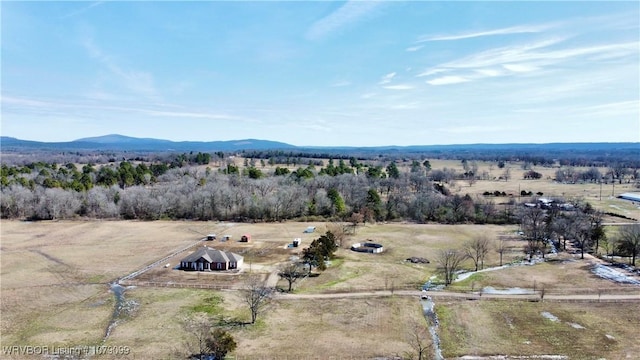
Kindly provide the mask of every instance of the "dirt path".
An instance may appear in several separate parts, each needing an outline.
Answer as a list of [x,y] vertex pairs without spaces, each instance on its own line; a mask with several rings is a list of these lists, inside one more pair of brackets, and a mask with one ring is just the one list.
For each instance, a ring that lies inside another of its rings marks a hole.
[[171,254],[166,256],[161,259],[154,262],[142,268],[120,278],[115,282],[127,281],[125,280],[130,280],[148,271],[157,266],[159,266],[178,254],[198,245],[208,239],[205,236],[204,238],[200,239],[195,242],[188,245],[172,252]]
[[[475,300],[505,300],[528,301],[540,301],[540,294],[525,294],[521,295],[511,294],[489,294],[465,293],[442,291],[423,292],[415,290],[401,290],[392,292],[388,291],[355,292],[335,293],[309,294],[277,294],[274,299],[281,300],[322,299],[349,298],[386,297],[391,296],[411,296],[420,297],[425,295],[434,298],[446,299]],[[606,302],[629,301],[640,301],[640,290],[634,294],[579,294],[545,295],[542,301],[575,302]]]

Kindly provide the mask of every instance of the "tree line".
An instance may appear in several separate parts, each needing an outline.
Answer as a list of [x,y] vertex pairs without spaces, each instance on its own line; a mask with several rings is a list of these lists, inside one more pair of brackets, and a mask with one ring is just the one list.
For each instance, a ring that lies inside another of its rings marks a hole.
[[[65,219],[79,217],[110,219],[139,219],[143,220],[172,219],[251,221],[280,221],[294,219],[342,220],[359,219],[363,222],[394,220],[408,220],[418,222],[501,224],[517,222],[514,202],[496,205],[493,201],[482,196],[451,194],[447,184],[454,180],[467,180],[471,186],[482,177],[475,161],[462,160],[463,172],[452,169],[432,169],[429,160],[412,160],[401,172],[397,161],[363,160],[355,157],[331,159],[325,164],[300,166],[294,170],[278,166],[268,168],[262,159],[245,158],[244,166],[237,166],[225,153],[172,154],[162,161],[120,161],[100,165],[91,163],[83,165],[36,162],[23,165],[2,165],[0,171],[0,211],[3,218],[42,219]],[[503,174],[505,181],[511,177],[507,166]],[[213,163],[219,165],[216,171],[205,165]],[[506,164],[498,162],[498,168],[504,168]]]
[[375,221],[405,219],[421,222],[434,221],[446,223],[474,222],[479,223],[507,223],[511,221],[510,210],[479,197],[451,195],[439,178],[434,178],[428,160],[422,163],[414,162],[409,172],[400,172],[394,161],[386,164],[378,162],[362,163],[355,159],[332,161],[320,168],[310,165],[290,172],[278,167],[272,174],[251,164],[241,170],[230,161],[218,171],[182,163],[185,157],[179,157],[169,162],[150,163],[123,161],[100,166],[88,164],[79,169],[74,163],[59,165],[41,162],[20,166],[2,165],[0,210],[3,218],[44,219],[66,219],[75,217],[154,220],[161,219],[225,220],[242,221],[278,221],[303,218],[326,219],[347,219],[355,215],[365,221]]

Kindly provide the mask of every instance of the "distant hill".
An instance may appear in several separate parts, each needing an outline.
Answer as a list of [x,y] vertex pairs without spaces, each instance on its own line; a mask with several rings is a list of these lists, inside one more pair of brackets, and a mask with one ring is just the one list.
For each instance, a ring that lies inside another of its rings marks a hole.
[[84,138],[75,140],[72,142],[83,142],[105,144],[125,144],[148,143],[158,143],[169,144],[172,142],[168,140],[164,140],[149,138],[140,138],[130,137],[122,135],[116,134],[110,134],[108,135],[94,137]]
[[249,139],[225,141],[213,141],[209,142],[193,141],[176,142],[168,140],[129,137],[117,134],[111,134],[103,136],[78,139],[70,142],[42,142],[22,140],[11,137],[0,137],[0,147],[6,150],[34,149],[71,150],[108,150],[131,151],[150,151],[154,152],[171,151],[227,151],[292,149],[297,147],[281,142],[253,139]]
[[460,154],[481,152],[490,153],[499,153],[506,151],[512,154],[538,152],[557,152],[568,153],[575,152],[586,153],[601,152],[604,156],[610,152],[640,153],[640,143],[557,143],[535,144],[463,144],[441,145],[389,146],[365,147],[355,147],[343,146],[339,147],[297,146],[281,142],[255,139],[204,142],[200,141],[188,141],[176,142],[167,140],[148,138],[138,138],[115,134],[78,139],[70,142],[41,142],[24,140],[4,136],[0,137],[0,148],[4,151],[17,151],[33,149],[50,150],[82,150],[138,151],[161,152],[171,151],[184,152],[194,151],[211,152],[216,151],[267,150],[297,150],[303,152],[315,152],[320,151],[324,153],[338,154],[364,152],[409,153],[429,153],[433,154],[454,152]]

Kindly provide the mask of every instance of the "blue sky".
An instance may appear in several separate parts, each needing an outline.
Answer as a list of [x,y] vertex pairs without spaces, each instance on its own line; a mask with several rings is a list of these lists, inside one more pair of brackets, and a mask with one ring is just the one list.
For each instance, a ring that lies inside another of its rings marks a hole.
[[419,145],[485,143],[611,142],[640,141],[640,3],[608,1],[472,2],[396,1],[190,2],[78,2],[1,2],[2,17],[1,135],[41,141],[65,141],[111,133],[183,141],[208,141],[253,138],[281,141],[296,145],[335,146]]

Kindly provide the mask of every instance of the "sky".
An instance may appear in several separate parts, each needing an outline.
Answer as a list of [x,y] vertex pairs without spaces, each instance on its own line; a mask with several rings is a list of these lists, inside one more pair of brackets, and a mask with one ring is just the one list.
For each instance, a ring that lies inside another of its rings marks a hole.
[[640,1],[622,1],[443,1],[253,1],[131,1],[65,2],[1,1],[1,135],[39,141],[65,141],[110,134],[181,141],[207,141],[253,139],[280,141],[299,146],[364,146],[496,143],[609,142],[640,142]]

